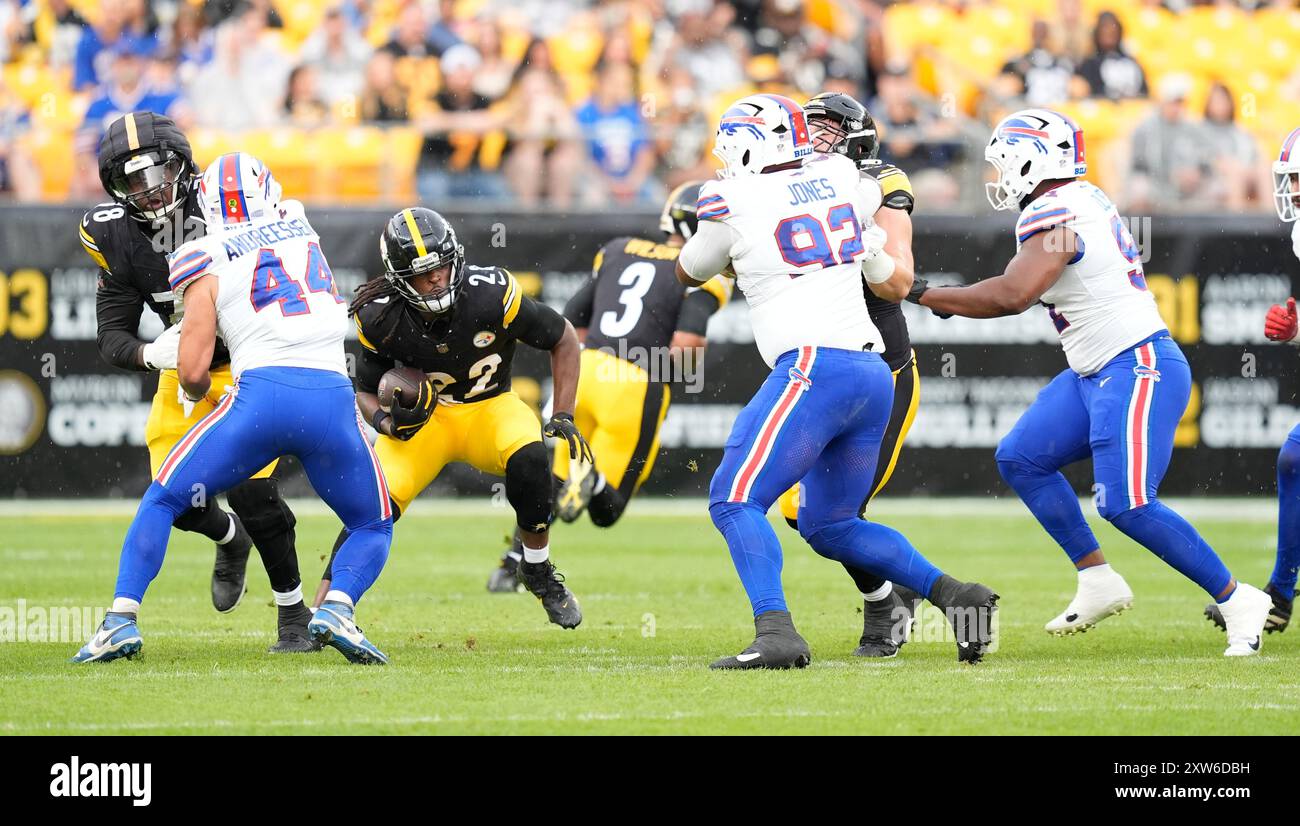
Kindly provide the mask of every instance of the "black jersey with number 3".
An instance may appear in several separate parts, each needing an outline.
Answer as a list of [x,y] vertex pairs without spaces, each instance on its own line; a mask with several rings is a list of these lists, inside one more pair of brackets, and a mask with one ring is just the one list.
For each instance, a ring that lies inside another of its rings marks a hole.
[[511,389],[511,368],[517,340],[541,350],[551,350],[564,334],[565,320],[554,310],[525,296],[517,280],[505,268],[466,266],[461,278],[460,293],[450,313],[429,317],[397,295],[383,296],[361,306],[354,317],[364,351],[356,376],[359,391],[374,393],[383,374],[399,364],[424,370],[437,386],[441,403],[473,402],[488,399]]
[[593,266],[593,289],[585,347],[606,349],[618,356],[636,361],[652,349],[667,346],[678,328],[678,320],[686,290],[676,278],[675,268],[680,249],[641,238],[621,237],[607,242],[599,252]]

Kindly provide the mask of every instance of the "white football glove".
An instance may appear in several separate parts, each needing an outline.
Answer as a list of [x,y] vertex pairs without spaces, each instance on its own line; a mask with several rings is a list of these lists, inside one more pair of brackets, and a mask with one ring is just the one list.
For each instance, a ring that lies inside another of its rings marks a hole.
[[178,402],[182,407],[185,419],[191,418],[195,407],[201,399],[193,400],[188,397],[183,387],[178,384],[177,394]]
[[151,370],[176,369],[178,361],[178,353],[181,324],[177,323],[168,328],[154,341],[143,346],[142,357],[145,366]]

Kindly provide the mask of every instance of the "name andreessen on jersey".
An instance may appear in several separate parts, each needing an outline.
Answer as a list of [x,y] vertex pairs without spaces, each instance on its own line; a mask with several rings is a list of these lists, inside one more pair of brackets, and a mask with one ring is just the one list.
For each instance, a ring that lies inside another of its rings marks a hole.
[[233,259],[254,250],[287,240],[315,234],[304,218],[299,217],[289,220],[284,220],[260,225],[223,241],[223,245],[228,258]]

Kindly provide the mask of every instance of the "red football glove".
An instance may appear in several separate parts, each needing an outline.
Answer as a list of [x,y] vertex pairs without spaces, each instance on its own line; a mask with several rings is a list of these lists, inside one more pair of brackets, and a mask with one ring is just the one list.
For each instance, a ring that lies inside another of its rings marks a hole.
[[1265,334],[1267,338],[1274,341],[1285,342],[1290,341],[1296,337],[1298,330],[1298,323],[1296,301],[1295,297],[1289,297],[1285,307],[1278,305],[1273,305],[1268,311],[1265,321]]

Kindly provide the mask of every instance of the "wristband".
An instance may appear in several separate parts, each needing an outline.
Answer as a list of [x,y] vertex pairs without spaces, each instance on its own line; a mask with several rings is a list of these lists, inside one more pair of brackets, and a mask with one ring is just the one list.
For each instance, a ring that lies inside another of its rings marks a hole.
[[378,433],[385,434],[381,426],[384,420],[392,418],[390,414],[386,412],[381,408],[377,408],[370,421],[371,425]]

